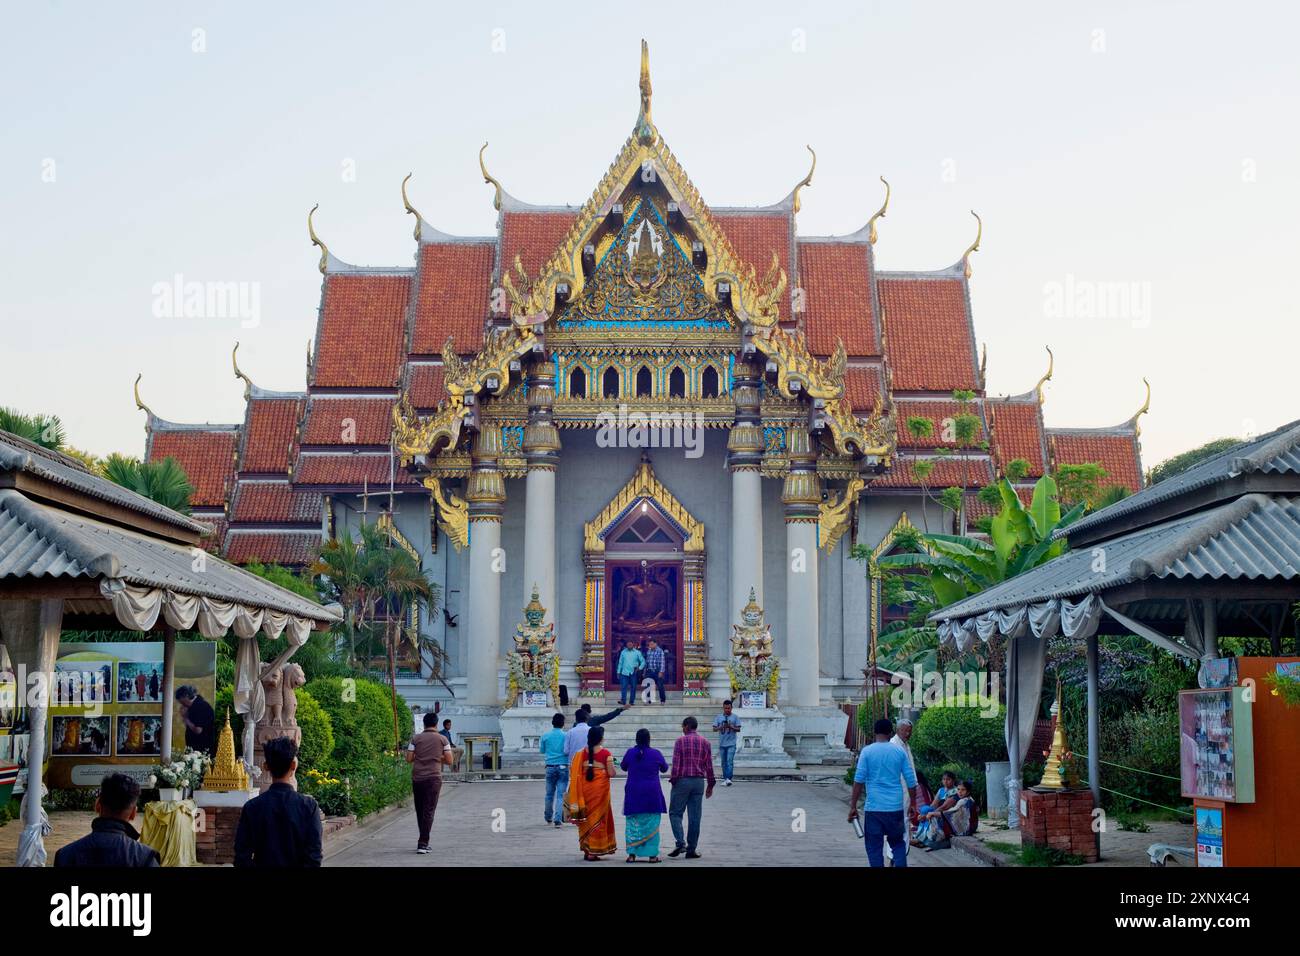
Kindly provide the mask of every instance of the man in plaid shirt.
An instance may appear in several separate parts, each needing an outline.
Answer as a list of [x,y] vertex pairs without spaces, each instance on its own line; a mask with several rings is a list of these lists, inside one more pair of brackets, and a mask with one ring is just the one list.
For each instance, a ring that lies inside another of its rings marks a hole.
[[648,641],[645,655],[646,665],[645,674],[654,680],[657,690],[658,702],[662,704],[667,700],[664,692],[665,670],[665,655],[663,650],[654,639]]
[[[684,853],[687,859],[698,859],[701,855],[696,850],[700,833],[703,799],[711,797],[715,784],[710,743],[697,733],[698,722],[694,716],[687,716],[682,723],[683,735],[675,741],[670,777],[671,788],[669,810],[670,823],[676,844],[668,856],[677,857]],[[689,827],[684,839],[682,825],[683,815],[689,811]]]

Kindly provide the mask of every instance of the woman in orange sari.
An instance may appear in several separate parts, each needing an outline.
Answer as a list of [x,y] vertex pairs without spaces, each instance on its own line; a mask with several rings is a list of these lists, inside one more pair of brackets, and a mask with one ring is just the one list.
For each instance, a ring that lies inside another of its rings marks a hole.
[[604,727],[598,726],[588,730],[588,746],[574,755],[570,770],[570,783],[566,801],[569,816],[579,827],[579,843],[586,861],[594,861],[617,852],[615,824],[611,809],[610,780],[617,775],[612,754],[600,746],[604,735]]

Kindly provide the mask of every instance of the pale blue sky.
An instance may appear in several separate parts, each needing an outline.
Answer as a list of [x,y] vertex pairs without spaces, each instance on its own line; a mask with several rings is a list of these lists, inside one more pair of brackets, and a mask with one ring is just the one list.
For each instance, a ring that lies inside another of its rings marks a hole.
[[[711,206],[777,202],[807,170],[806,142],[820,156],[814,186],[803,193],[802,234],[853,232],[881,202],[880,173],[895,187],[876,253],[881,269],[929,269],[952,264],[972,238],[971,207],[985,218],[972,286],[977,336],[988,344],[990,393],[1027,391],[1044,369],[1044,343],[1058,356],[1046,408],[1049,424],[1082,426],[1120,423],[1140,405],[1144,374],[1155,392],[1143,433],[1145,465],[1213,437],[1269,428],[1300,415],[1295,395],[1297,214],[1300,210],[1300,92],[1294,4],[1131,3],[613,4],[440,4],[41,3],[10,7],[0,39],[0,317],[5,357],[0,403],[61,415],[76,446],[141,453],[144,423],[130,396],[137,370],[146,402],[172,421],[238,421],[242,390],[228,369],[231,344],[241,339],[241,366],[265,388],[302,389],[306,341],[314,332],[320,281],[304,215],[318,201],[317,229],[338,257],[358,264],[411,264],[414,248],[398,185],[413,170],[412,202],[444,232],[490,234],[496,216],[477,170],[476,149],[490,139],[489,168],[517,198],[540,203],[584,202],[631,129],[636,113],[639,38],[650,40],[656,124]],[[260,325],[241,329],[239,319],[154,318],[152,287],[180,273],[188,280],[259,283]],[[1051,289],[1092,289],[1118,282],[1144,296],[1137,316],[1052,315]],[[198,28],[207,51],[192,51]]]

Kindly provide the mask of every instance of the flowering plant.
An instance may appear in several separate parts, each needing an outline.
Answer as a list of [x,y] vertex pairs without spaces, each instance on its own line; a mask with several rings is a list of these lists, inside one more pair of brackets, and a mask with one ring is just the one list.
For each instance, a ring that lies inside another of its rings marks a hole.
[[187,749],[180,757],[168,763],[159,764],[153,768],[151,782],[167,787],[192,790],[199,788],[205,775],[212,765],[212,759],[204,752]]
[[298,775],[299,791],[315,798],[326,816],[346,816],[352,813],[352,793],[350,783],[345,777],[341,779],[316,769],[310,769]]

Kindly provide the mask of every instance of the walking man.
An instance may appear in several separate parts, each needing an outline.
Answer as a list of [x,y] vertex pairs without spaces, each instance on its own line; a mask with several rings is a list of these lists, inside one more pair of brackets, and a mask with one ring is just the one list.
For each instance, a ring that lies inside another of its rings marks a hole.
[[423,717],[424,731],[413,737],[406,754],[407,761],[412,764],[413,796],[419,832],[416,853],[429,854],[430,833],[442,784],[441,769],[443,764],[450,764],[452,759],[451,749],[447,739],[437,730],[437,713],[426,713]]
[[723,705],[723,713],[716,718],[713,725],[715,730],[719,733],[719,746],[723,779],[722,786],[729,787],[733,785],[734,758],[737,741],[737,732],[741,726],[739,719],[733,712],[732,700],[724,700]]
[[[915,762],[909,743],[913,728],[913,722],[905,717],[898,720],[896,732],[890,741],[891,745],[901,748],[907,756],[908,762],[915,774]],[[904,808],[907,812],[911,806],[910,795],[905,789],[904,794]],[[910,849],[912,838],[911,827],[908,826],[908,838],[905,842],[905,849]],[[892,860],[892,851],[887,848],[886,853]],[[907,819],[912,819],[910,812]]]
[[620,685],[620,705],[629,705],[634,703],[636,692],[636,674],[646,666],[646,659],[636,647],[633,641],[628,640],[619,655],[616,670]]
[[911,796],[912,817],[915,822],[917,779],[905,752],[889,742],[894,727],[888,718],[882,718],[874,724],[874,742],[861,751],[855,774],[848,817],[850,822],[856,821],[858,801],[865,787],[865,847],[871,868],[884,867],[883,844],[887,840],[891,849],[894,867],[907,867],[905,814],[904,809],[904,781]]
[[547,824],[553,823],[556,828],[562,827],[564,801],[567,790],[569,771],[569,758],[566,754],[568,734],[564,729],[565,718],[563,713],[555,713],[552,719],[552,729],[540,737],[539,748],[545,759],[545,777],[546,783],[544,817]]
[[661,704],[666,702],[666,697],[664,689],[665,677],[665,655],[663,650],[653,638],[647,642],[647,649],[645,655],[645,665],[646,675],[653,680],[657,691],[657,702]]
[[[711,797],[715,784],[710,743],[697,733],[698,723],[695,717],[687,715],[682,724],[682,736],[675,741],[670,776],[670,800],[669,811],[670,823],[675,840],[675,848],[668,855],[675,858],[685,853],[686,859],[697,859],[701,857],[697,850],[701,826],[703,799]],[[684,813],[689,813],[689,825],[684,837],[682,823]]]
[[290,737],[279,737],[266,742],[263,750],[266,769],[272,776],[272,785],[266,792],[250,800],[244,805],[236,831],[234,851],[234,866],[267,868],[320,867],[322,859],[322,824],[320,810],[315,798],[297,793],[296,776],[298,747]]

